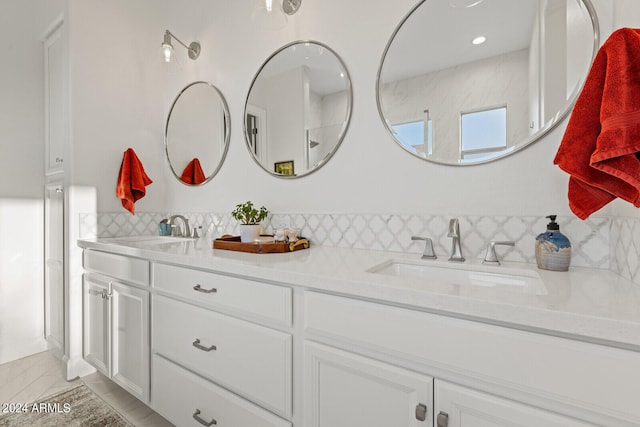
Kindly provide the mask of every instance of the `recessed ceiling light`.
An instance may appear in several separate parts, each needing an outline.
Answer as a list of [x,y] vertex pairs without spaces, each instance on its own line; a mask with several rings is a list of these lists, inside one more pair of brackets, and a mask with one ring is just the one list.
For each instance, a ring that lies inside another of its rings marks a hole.
[[478,45],[482,44],[486,41],[486,37],[484,36],[478,36],[472,40],[472,44],[474,45]]

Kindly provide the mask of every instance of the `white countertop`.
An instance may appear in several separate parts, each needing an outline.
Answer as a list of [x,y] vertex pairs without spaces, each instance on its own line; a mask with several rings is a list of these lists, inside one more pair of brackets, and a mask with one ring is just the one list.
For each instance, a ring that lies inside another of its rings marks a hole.
[[[123,238],[111,238],[77,241],[80,247],[204,269],[262,280],[379,301],[416,308],[436,313],[564,336],[640,351],[640,287],[607,270],[571,267],[568,272],[553,272],[536,269],[536,265],[504,262],[501,268],[526,270],[538,274],[544,283],[546,294],[540,295],[476,286],[465,286],[441,283],[430,283],[424,278],[404,278],[367,272],[372,267],[391,259],[419,261],[420,255],[391,252],[316,246],[309,249],[283,254],[254,254],[211,249],[212,239],[186,240],[142,236]],[[423,262],[446,267],[452,264],[445,259]],[[475,261],[467,261],[464,266],[481,264]]]

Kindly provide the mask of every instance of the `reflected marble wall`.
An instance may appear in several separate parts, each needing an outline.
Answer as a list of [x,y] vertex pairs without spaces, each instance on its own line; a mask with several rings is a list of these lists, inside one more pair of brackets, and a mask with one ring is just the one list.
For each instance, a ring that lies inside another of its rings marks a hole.
[[415,77],[384,84],[380,98],[383,112],[391,124],[404,123],[424,119],[424,110],[428,109],[433,123],[433,160],[438,161],[449,161],[460,158],[459,125],[460,112],[507,105],[507,143],[521,141],[528,136],[528,127],[529,83],[527,78],[528,72],[529,50],[525,49],[507,54],[465,64]]

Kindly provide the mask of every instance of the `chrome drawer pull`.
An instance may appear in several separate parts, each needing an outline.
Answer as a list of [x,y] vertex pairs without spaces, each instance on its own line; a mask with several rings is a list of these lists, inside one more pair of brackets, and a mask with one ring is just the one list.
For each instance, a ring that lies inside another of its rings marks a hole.
[[198,284],[193,287],[193,289],[196,291],[204,293],[216,293],[217,291],[217,289],[216,288],[206,289],[202,288],[200,284]]
[[217,425],[217,421],[214,419],[208,422],[201,418],[199,415],[202,412],[198,409],[197,408],[194,414],[193,413],[193,418],[201,424],[208,427],[213,425]]
[[426,405],[422,404],[418,404],[415,409],[415,416],[418,421],[424,421],[426,420],[427,410],[428,410]]
[[449,418],[448,414],[442,411],[438,414],[437,419],[437,427],[448,427],[448,424]]
[[211,347],[206,347],[200,344],[200,339],[197,339],[191,344],[195,347],[203,351],[208,352],[213,350],[217,350],[217,347],[214,345],[209,346]]

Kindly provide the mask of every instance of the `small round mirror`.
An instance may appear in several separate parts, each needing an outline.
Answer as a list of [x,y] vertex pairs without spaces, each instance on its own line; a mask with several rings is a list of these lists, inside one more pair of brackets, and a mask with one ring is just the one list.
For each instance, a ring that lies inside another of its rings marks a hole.
[[174,176],[182,183],[186,185],[201,185],[211,180],[216,174],[222,165],[228,149],[230,134],[230,125],[229,112],[225,99],[217,88],[208,82],[197,81],[188,85],[179,93],[172,105],[167,118],[165,132],[165,150],[167,161]]
[[325,164],[334,154],[344,137],[351,117],[352,95],[350,77],[344,64],[334,51],[321,43],[310,41],[298,41],[282,47],[267,59],[254,78],[247,97],[244,115],[244,127],[247,146],[254,160],[266,171],[275,176],[286,178],[300,177],[311,173]]

